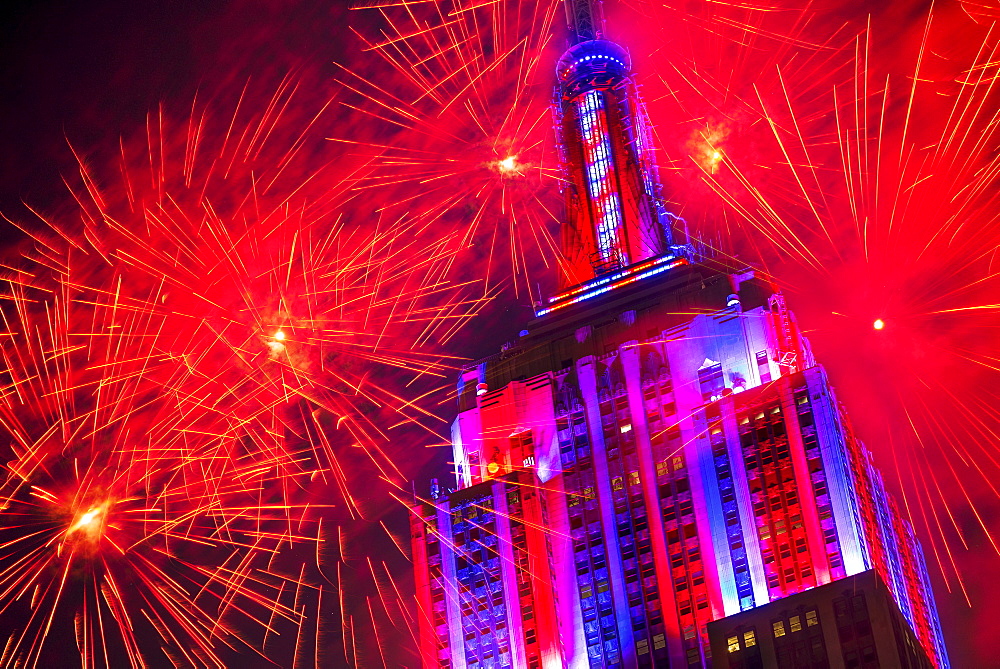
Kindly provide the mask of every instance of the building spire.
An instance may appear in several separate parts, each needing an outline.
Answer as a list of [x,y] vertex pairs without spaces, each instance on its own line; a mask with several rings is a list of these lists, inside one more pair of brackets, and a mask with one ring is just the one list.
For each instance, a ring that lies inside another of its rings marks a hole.
[[577,44],[581,42],[602,38],[604,31],[604,21],[601,0],[566,0],[565,6],[570,34],[571,44]]
[[560,284],[565,288],[623,270],[642,261],[671,254],[671,217],[665,209],[644,113],[633,80],[629,55],[621,46],[603,38],[604,23],[600,0],[566,0],[570,45],[557,64],[559,98],[555,108],[566,178],[566,216],[562,236],[562,250],[568,261]]

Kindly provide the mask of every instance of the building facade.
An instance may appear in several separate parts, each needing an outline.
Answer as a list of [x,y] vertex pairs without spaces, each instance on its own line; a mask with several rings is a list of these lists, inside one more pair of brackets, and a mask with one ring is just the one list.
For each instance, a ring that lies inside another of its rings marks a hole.
[[465,369],[459,381],[459,412],[452,428],[456,488],[414,500],[412,530],[423,666],[463,668],[712,667],[708,624],[872,569],[883,580],[908,627],[935,668],[949,666],[923,558],[910,528],[891,500],[780,293],[749,270],[733,273],[693,260],[687,248],[672,244],[671,218],[663,204],[626,52],[600,36],[600,18],[589,2],[570,2],[567,9],[574,42],[557,65],[559,97],[556,107],[566,170],[566,262],[561,292],[540,307],[516,344]]
[[784,669],[930,669],[933,664],[892,597],[891,592],[873,569],[854,576],[841,579],[711,623],[707,626],[716,669],[762,669],[769,667]]

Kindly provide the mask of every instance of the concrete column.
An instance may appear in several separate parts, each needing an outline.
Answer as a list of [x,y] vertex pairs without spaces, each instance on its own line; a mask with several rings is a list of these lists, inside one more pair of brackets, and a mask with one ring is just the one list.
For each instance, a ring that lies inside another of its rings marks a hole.
[[734,395],[721,400],[721,411],[724,434],[730,461],[730,467],[733,478],[744,545],[747,553],[755,607],[769,602],[767,583],[757,531],[746,469],[735,411],[735,401],[739,396]]
[[847,450],[845,431],[841,425],[836,404],[821,368],[815,367],[804,372],[818,440],[845,572],[848,577],[874,566],[864,550],[865,542],[857,500],[852,493],[854,486]]
[[785,376],[778,381],[778,386],[783,417],[786,427],[797,490],[811,560],[815,574],[817,585],[829,583],[831,579],[829,561],[821,528],[813,485],[811,479],[795,403],[791,386],[791,377]]
[[640,477],[647,514],[647,520],[650,531],[662,615],[664,622],[668,653],[671,665],[682,666],[686,661],[681,641],[681,628],[676,608],[671,572],[657,484],[656,468],[649,431],[641,382],[641,362],[638,342],[632,340],[621,347],[621,353],[629,406],[640,468]]
[[596,360],[592,355],[577,360],[577,374],[584,405],[591,445],[592,457],[595,475],[598,506],[600,510],[602,531],[604,537],[608,570],[613,598],[614,613],[618,630],[623,663],[625,667],[637,667],[635,647],[627,601],[621,556],[614,514],[614,507],[607,461],[607,450],[604,440],[596,378]]

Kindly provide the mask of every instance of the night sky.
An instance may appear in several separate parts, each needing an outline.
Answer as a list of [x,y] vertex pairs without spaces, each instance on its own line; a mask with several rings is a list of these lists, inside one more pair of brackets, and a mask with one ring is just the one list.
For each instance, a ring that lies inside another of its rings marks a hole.
[[[0,31],[0,212],[11,219],[35,226],[22,202],[43,213],[59,214],[68,204],[62,176],[74,174],[75,164],[69,144],[89,157],[141,133],[149,112],[161,106],[184,111],[196,95],[201,100],[231,100],[248,80],[267,88],[292,71],[303,81],[305,99],[335,99],[341,94],[335,62],[364,66],[366,56],[349,24],[370,32],[374,24],[369,14],[349,10],[347,1],[303,2],[296,0],[207,2],[203,1],[100,0],[85,2],[7,2]],[[769,267],[790,289],[790,298],[843,400],[884,471],[892,471],[891,441],[902,432],[903,418],[878,412],[899,410],[891,403],[880,405],[880,387],[902,368],[883,364],[883,357],[900,357],[890,349],[923,350],[923,337],[902,331],[896,344],[873,339],[868,325],[884,301],[869,296],[892,284],[882,273],[857,271],[849,262],[833,273],[835,277],[809,294],[809,276],[766,256]],[[955,522],[967,532],[968,551],[948,532],[972,606],[957,591],[947,592],[934,564],[930,565],[947,642],[954,667],[995,667],[1000,653],[1000,593],[995,576],[1000,559],[979,527],[973,508],[994,532],[1000,530],[998,500],[980,480],[963,491],[948,478],[941,478],[942,496],[954,503]],[[838,25],[863,26],[865,11],[873,11],[877,42],[872,61],[898,74],[907,71],[909,54],[924,28],[926,3],[852,3],[849,13],[840,12],[834,3],[824,3],[816,30],[835,32]],[[520,328],[513,322],[527,314],[525,298],[503,293],[473,322],[476,332],[491,331],[490,337],[462,334],[448,342],[449,353],[470,358],[486,355]],[[656,113],[670,102],[665,95],[650,105],[659,141],[666,146],[668,167],[685,162],[676,156],[690,141],[692,122],[674,107],[666,124]],[[983,346],[992,325],[981,315],[974,332],[955,333],[942,323],[935,346]],[[953,41],[982,32],[965,17],[958,2],[943,2],[939,18]],[[399,445],[399,458],[413,478],[427,477],[442,460],[426,454],[443,452],[420,448],[419,453]],[[386,629],[383,639],[393,661],[409,667],[417,664],[409,635]],[[656,32],[635,37],[636,60],[642,75],[656,57]],[[904,474],[897,479],[887,473],[891,489],[909,488],[911,502],[927,490],[928,483]],[[975,372],[943,370],[939,374],[969,388],[991,380]],[[693,218],[712,215],[674,188],[671,197]],[[344,148],[324,141],[312,148],[319,159],[334,160]],[[23,236],[6,223],[1,229],[9,255],[14,253]],[[996,458],[997,435],[983,432],[974,436]],[[406,536],[405,515],[393,513],[386,517]],[[907,275],[906,284],[936,289],[922,278]],[[666,179],[669,185],[685,178],[681,167]],[[621,25],[642,25],[633,15],[625,13]],[[394,73],[387,71],[381,83],[391,90]],[[740,258],[753,262],[750,246],[743,246]],[[707,198],[706,190],[690,190],[690,197]],[[912,328],[933,326],[927,321],[911,320]],[[840,313],[848,313],[850,323],[837,325]],[[929,364],[917,356],[904,364]],[[996,246],[996,231],[983,243]],[[618,29],[617,35],[624,43],[631,39]],[[437,409],[447,416],[449,402]],[[352,124],[365,120],[343,115]],[[868,296],[851,301],[843,295]],[[734,151],[741,137],[734,131]]]

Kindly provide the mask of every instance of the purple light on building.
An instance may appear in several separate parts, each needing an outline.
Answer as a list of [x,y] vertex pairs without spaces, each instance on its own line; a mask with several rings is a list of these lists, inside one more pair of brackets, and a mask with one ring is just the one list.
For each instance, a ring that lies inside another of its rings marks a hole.
[[568,11],[574,41],[557,66],[561,94],[556,106],[566,164],[566,219],[563,240],[576,280],[548,301],[515,346],[466,368],[459,381],[459,412],[452,426],[456,491],[437,499],[415,499],[411,520],[424,667],[490,668],[517,667],[706,667],[712,660],[707,625],[873,569],[933,667],[949,666],[923,558],[911,528],[894,505],[779,291],[748,269],[735,273],[692,260],[690,250],[675,245],[648,151],[626,51],[601,37],[599,15],[589,2],[569,2]]

